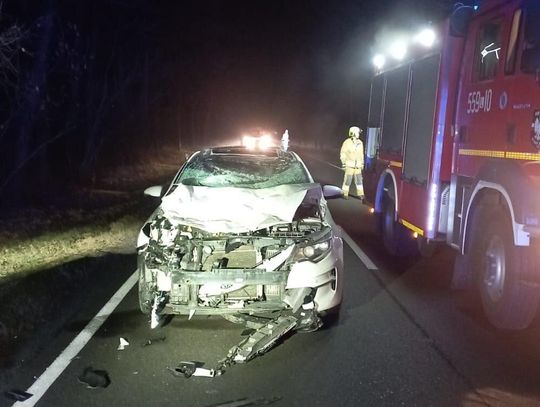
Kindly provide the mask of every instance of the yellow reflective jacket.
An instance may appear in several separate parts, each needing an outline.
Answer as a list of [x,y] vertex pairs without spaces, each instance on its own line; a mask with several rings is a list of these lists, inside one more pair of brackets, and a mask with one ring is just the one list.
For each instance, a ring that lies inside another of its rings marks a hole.
[[354,140],[351,138],[347,138],[343,143],[340,152],[340,158],[341,162],[345,167],[354,168],[363,168],[364,160],[364,155],[363,142],[359,139]]

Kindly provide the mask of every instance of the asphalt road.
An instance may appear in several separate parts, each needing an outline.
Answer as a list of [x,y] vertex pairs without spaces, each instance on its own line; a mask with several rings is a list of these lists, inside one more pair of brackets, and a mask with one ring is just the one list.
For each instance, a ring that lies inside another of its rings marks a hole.
[[[243,398],[267,401],[279,398],[272,406],[484,406],[540,405],[540,321],[526,331],[514,333],[499,331],[489,326],[475,303],[447,289],[454,254],[448,249],[439,250],[432,259],[396,260],[383,253],[379,238],[374,234],[373,219],[365,206],[355,199],[330,201],[330,207],[335,220],[370,258],[378,269],[369,270],[348,244],[344,245],[345,267],[344,301],[339,321],[334,325],[314,333],[292,335],[268,353],[246,364],[230,367],[223,376],[214,378],[174,377],[167,368],[187,360],[202,361],[211,369],[241,337],[242,327],[216,317],[173,318],[169,324],[157,330],[150,330],[147,318],[138,311],[136,287],[131,289],[112,314],[39,400],[36,406],[210,406]],[[88,290],[96,293],[92,300],[64,326],[50,343],[43,343],[38,353],[18,371],[9,384],[10,388],[26,390],[108,300],[123,281],[114,281],[107,291],[93,286],[90,278]],[[306,162],[318,181],[340,185],[341,170],[306,156]],[[107,388],[89,389],[77,379],[88,366],[108,372],[111,382]],[[133,273],[133,257],[115,265],[116,273],[126,279]],[[121,336],[131,343],[122,351],[117,350]],[[12,405],[5,397],[0,400],[0,405]]]

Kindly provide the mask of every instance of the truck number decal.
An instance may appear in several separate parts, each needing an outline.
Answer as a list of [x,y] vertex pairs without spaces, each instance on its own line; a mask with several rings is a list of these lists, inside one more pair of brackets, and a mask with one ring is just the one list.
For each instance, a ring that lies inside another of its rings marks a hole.
[[483,94],[479,91],[471,92],[468,94],[467,105],[467,113],[472,114],[482,112],[487,112],[491,111],[492,99],[493,93],[492,89],[487,89]]

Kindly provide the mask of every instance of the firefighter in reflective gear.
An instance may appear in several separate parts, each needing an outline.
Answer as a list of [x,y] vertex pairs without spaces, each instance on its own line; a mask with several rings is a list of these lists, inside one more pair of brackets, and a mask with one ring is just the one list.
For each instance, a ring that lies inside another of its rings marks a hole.
[[348,198],[350,186],[353,179],[354,179],[355,184],[358,197],[362,199],[364,198],[364,193],[361,173],[364,163],[364,152],[363,143],[360,139],[360,135],[363,131],[358,127],[354,126],[349,128],[349,137],[343,143],[340,152],[340,159],[345,172],[342,189],[344,198]]

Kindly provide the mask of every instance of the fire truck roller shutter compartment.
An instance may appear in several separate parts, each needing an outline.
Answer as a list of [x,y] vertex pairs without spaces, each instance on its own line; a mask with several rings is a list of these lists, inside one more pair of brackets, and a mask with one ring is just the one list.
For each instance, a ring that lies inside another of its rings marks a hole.
[[381,149],[387,152],[396,153],[401,152],[405,123],[406,106],[409,77],[409,66],[405,66],[387,74],[386,75],[386,91],[384,107],[383,118]]
[[423,185],[427,184],[430,159],[431,142],[433,132],[440,59],[440,55],[435,55],[416,62],[412,66],[410,99],[407,132],[404,156],[403,175],[406,180]]

